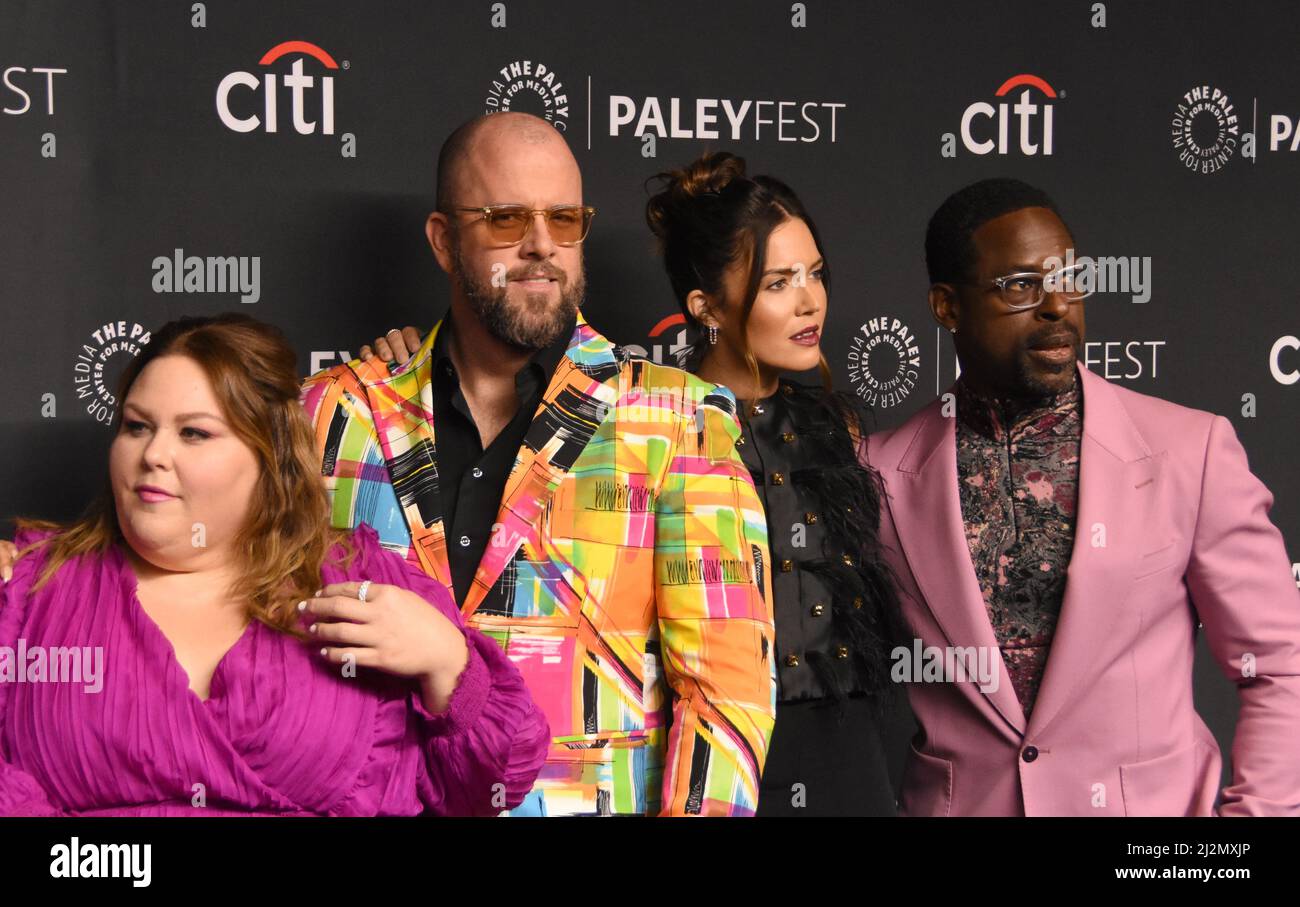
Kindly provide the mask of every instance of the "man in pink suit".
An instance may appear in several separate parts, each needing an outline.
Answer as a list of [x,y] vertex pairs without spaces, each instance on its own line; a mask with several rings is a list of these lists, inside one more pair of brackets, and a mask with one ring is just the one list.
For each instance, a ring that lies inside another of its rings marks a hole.
[[[1228,420],[1111,385],[1079,364],[1088,272],[1060,268],[1073,239],[1047,195],[1016,180],[985,180],[953,194],[934,215],[925,239],[935,320],[952,332],[962,372],[954,388],[901,426],[869,437],[866,456],[882,476],[888,496],[880,532],[918,640],[911,651],[895,650],[895,678],[914,680],[908,691],[920,727],[905,769],[901,807],[904,815],[1300,815],[1300,600],[1280,534],[1267,517],[1273,496],[1255,476]],[[1232,782],[1219,793],[1221,757],[1214,737],[1193,708],[1193,644],[1203,631],[1216,661],[1238,690],[1241,705],[1232,752]]]

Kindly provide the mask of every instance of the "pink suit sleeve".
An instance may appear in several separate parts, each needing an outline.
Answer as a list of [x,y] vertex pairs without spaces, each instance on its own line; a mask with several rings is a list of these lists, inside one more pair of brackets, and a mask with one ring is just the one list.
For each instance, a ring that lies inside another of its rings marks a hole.
[[1268,518],[1273,499],[1267,488],[1249,470],[1246,454],[1228,421],[1216,416],[1209,432],[1195,532],[1186,578],[1188,590],[1217,664],[1236,685],[1241,707],[1232,749],[1233,778],[1222,792],[1220,815],[1300,815],[1300,593],[1292,579],[1282,536]]

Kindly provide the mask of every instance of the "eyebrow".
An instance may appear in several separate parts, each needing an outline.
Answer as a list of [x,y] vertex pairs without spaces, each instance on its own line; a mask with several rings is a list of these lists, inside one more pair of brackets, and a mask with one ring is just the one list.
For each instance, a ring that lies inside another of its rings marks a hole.
[[[200,418],[208,418],[225,424],[224,419],[216,415],[203,411],[177,414],[176,421],[187,421]],[[123,410],[133,410],[139,414],[147,418],[153,418],[152,414],[142,407],[135,403],[127,403]]]
[[[765,277],[769,275],[778,274],[794,275],[796,268],[792,267],[780,269],[771,269],[764,271],[761,277]],[[815,270],[824,264],[824,257],[819,257],[808,270]]]

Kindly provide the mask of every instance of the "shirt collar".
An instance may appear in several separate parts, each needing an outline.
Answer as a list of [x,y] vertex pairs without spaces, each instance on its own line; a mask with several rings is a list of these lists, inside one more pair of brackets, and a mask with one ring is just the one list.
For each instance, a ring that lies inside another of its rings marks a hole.
[[[529,376],[530,372],[541,381],[542,387],[546,387],[572,342],[577,320],[576,314],[567,321],[565,327],[548,346],[535,351],[528,361],[515,375],[517,389]],[[449,310],[444,316],[432,349],[433,373],[436,377],[455,377],[455,369],[450,354],[450,330],[453,316]]]
[[1038,400],[1026,401],[985,395],[971,387],[964,378],[959,378],[956,387],[957,411],[959,422],[967,428],[985,437],[1000,441],[1010,437],[1018,440],[1027,437],[1046,435],[1078,434],[1082,399],[1077,367],[1073,379],[1068,387],[1052,396]]

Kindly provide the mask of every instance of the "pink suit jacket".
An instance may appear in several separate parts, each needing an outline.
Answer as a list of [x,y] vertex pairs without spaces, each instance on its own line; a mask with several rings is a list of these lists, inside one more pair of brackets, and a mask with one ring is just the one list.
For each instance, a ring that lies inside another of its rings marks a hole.
[[[1222,790],[1221,815],[1300,815],[1300,600],[1280,533],[1267,518],[1273,496],[1249,470],[1246,456],[1228,420],[1113,386],[1079,365],[1084,401],[1076,530],[1063,607],[1031,719],[1027,722],[999,656],[999,685],[985,693],[974,680],[909,684],[909,697],[920,727],[908,757],[900,806],[903,815],[1214,815],[1222,761],[1215,739],[1193,707],[1192,672],[1198,621],[1219,667],[1237,686],[1241,705],[1232,752],[1232,783]],[[942,397],[895,429],[873,434],[865,452],[888,489],[880,536],[900,585],[906,614],[923,646],[997,646],[965,541],[957,483],[955,419],[945,415]]]

